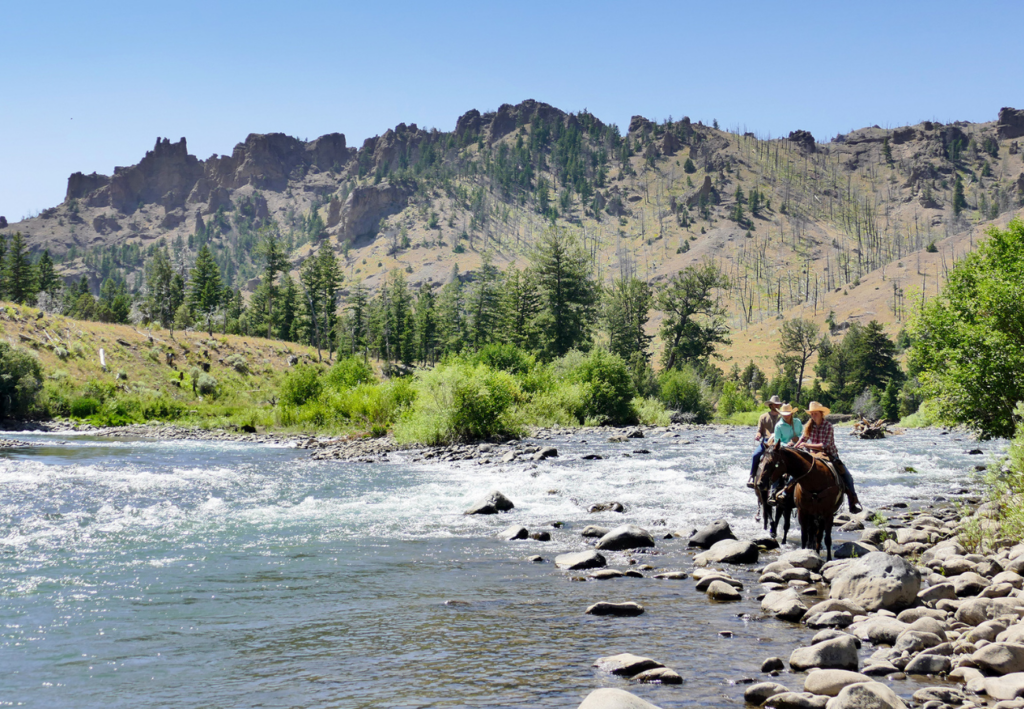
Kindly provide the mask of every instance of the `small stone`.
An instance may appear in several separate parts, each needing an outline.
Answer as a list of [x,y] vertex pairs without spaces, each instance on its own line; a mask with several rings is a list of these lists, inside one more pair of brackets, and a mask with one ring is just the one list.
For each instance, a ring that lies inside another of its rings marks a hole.
[[869,677],[857,672],[833,669],[820,669],[809,674],[804,683],[804,691],[810,692],[817,695],[823,695],[832,697],[837,696],[843,688],[854,683],[871,681]]
[[616,688],[601,688],[590,693],[579,706],[578,709],[658,709],[658,707],[626,691]]
[[495,514],[508,511],[514,508],[514,504],[505,496],[500,492],[495,490],[479,500],[467,510],[463,513],[467,515],[486,514]]
[[753,684],[744,691],[744,700],[749,704],[760,706],[769,698],[775,695],[790,691],[788,688],[780,684],[772,682],[764,682]]
[[689,573],[682,571],[672,571],[670,572],[663,572],[654,576],[655,579],[672,580],[683,580],[689,577]]
[[761,664],[761,672],[766,673],[781,671],[785,669],[785,664],[783,659],[779,657],[769,657]]
[[650,532],[635,525],[626,524],[612,529],[598,541],[596,548],[600,550],[616,551],[640,548],[655,547],[655,542]]
[[528,561],[530,561],[534,563],[544,563],[545,559],[541,556],[537,555],[533,555],[533,556],[528,557]]
[[512,526],[507,528],[498,534],[498,537],[507,541],[527,539],[529,535],[528,531],[525,527],[519,526]]
[[614,569],[602,569],[590,575],[590,578],[597,580],[605,580],[624,577],[624,572]]
[[581,531],[581,536],[586,537],[602,537],[612,530],[610,528],[593,525],[588,525]]
[[536,541],[546,542],[551,540],[551,536],[549,532],[545,531],[540,531],[529,534],[529,538]]

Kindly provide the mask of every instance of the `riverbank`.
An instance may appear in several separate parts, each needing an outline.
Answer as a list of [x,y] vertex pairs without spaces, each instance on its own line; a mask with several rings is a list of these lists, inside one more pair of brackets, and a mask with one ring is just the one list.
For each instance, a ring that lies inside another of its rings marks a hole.
[[[713,606],[743,600],[743,575],[758,574],[755,594],[763,614],[804,630],[805,642],[793,648],[788,657],[771,656],[735,682],[746,686],[743,699],[750,705],[779,709],[851,709],[869,707],[901,709],[910,703],[932,709],[992,706],[1001,709],[1024,707],[1024,545],[1020,540],[992,538],[997,529],[998,506],[963,488],[912,508],[897,502],[871,513],[837,515],[836,523],[843,531],[860,531],[859,538],[838,544],[829,563],[808,549],[775,553],[754,541],[737,541],[725,519],[688,536],[690,545],[706,550],[695,555],[690,574]],[[683,683],[684,677],[652,658],[628,654],[599,658],[594,666],[635,683],[654,682]],[[580,709],[656,706],[617,688],[598,690],[580,705]],[[589,579],[613,579],[611,571],[590,572]],[[596,546],[623,534],[622,529],[609,532]],[[652,544],[634,529],[637,546]],[[654,577],[684,579],[685,571]],[[617,611],[624,615],[637,612],[626,603]],[[906,686],[908,679],[917,682],[909,698]],[[767,557],[771,563],[755,567]]]

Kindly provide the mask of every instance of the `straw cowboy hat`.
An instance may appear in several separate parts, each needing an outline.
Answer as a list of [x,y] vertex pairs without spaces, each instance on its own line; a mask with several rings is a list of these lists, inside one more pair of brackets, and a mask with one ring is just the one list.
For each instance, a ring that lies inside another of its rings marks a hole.
[[796,411],[789,403],[785,403],[787,404],[782,405],[778,412],[785,416],[791,415]]
[[822,405],[816,401],[811,401],[807,409],[808,413],[812,413],[816,411],[820,411],[824,416],[828,416],[830,413],[830,409]]
[[777,395],[774,395],[765,402],[769,405],[781,406],[782,402]]

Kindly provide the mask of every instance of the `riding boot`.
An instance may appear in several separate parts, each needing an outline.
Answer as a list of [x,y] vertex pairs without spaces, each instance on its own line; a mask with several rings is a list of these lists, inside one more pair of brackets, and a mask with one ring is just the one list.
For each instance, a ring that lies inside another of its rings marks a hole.
[[859,502],[859,499],[855,491],[850,491],[847,493],[849,510],[851,514],[856,514],[861,512],[862,508]]

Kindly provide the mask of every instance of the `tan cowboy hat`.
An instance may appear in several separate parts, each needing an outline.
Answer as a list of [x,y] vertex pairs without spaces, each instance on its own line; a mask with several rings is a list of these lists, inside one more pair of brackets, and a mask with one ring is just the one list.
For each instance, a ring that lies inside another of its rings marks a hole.
[[791,415],[795,413],[795,409],[787,402],[786,404],[782,405],[779,411],[783,416]]
[[808,414],[817,411],[822,412],[823,416],[828,416],[830,413],[830,409],[822,405],[816,401],[811,401],[807,408]]
[[778,396],[779,395],[774,395],[765,402],[769,405],[781,406],[782,402]]

